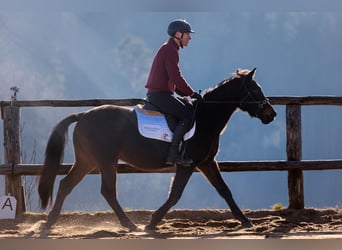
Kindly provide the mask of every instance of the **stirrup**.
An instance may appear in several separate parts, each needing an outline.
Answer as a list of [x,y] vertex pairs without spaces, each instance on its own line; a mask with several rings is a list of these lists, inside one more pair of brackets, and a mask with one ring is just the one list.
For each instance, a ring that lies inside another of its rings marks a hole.
[[180,165],[184,167],[190,167],[192,165],[193,161],[192,159],[185,159],[183,158],[181,162],[176,162],[177,165]]
[[176,165],[180,165],[186,167],[190,167],[193,162],[193,160],[191,159],[183,158],[180,154],[178,155],[173,159],[172,160],[168,159],[167,158],[166,164],[172,166],[176,164]]

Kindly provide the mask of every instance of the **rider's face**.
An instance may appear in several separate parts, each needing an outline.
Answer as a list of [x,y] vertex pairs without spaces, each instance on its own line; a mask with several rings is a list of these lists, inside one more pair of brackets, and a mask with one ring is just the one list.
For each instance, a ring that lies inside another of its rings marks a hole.
[[188,45],[190,40],[192,39],[190,33],[183,33],[183,38],[182,35],[182,33],[180,32],[176,32],[175,37],[176,37],[180,39],[182,36],[182,43],[183,46],[187,46]]
[[184,33],[183,35],[182,42],[183,46],[187,46],[190,40],[192,39],[190,33]]

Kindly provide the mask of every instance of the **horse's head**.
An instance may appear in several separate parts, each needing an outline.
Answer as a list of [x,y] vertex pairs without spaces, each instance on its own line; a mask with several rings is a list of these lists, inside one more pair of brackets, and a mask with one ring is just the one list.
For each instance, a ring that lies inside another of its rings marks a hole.
[[236,74],[240,76],[241,82],[239,93],[238,92],[239,98],[239,108],[244,111],[248,112],[250,116],[259,118],[263,122],[261,123],[267,124],[273,121],[276,115],[276,113],[274,109],[271,105],[269,101],[265,96],[259,84],[254,80],[254,76],[256,69],[255,67],[252,71],[237,71]]

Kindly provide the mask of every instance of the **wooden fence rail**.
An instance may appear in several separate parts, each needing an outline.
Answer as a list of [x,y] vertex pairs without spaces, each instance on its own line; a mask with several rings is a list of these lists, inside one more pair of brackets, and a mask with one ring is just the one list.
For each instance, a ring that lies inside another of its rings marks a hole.
[[[218,162],[221,172],[239,172],[262,171],[289,171],[293,170],[310,171],[342,169],[342,160],[306,160],[302,161],[223,161]],[[39,172],[43,166],[42,164],[18,164],[14,165],[8,164],[2,164],[0,167],[0,175],[11,175],[34,176],[38,175]],[[117,172],[120,174],[145,173],[149,173],[149,172],[135,168],[125,163],[120,163]],[[63,163],[58,167],[57,174],[60,175],[66,175],[71,168],[72,164],[70,163]],[[173,167],[151,171],[150,173],[175,173],[175,168]],[[99,171],[95,170],[88,174],[99,174]],[[199,171],[195,169],[195,173]]]
[[[6,106],[29,107],[44,107],[42,106],[51,107],[70,107],[93,106],[97,106],[105,104],[111,104],[125,106],[131,106],[144,103],[144,100],[140,98],[131,98],[129,99],[98,99],[76,100],[27,100],[5,101],[0,101],[0,105],[1,109]],[[277,96],[275,97],[268,97],[270,101],[274,105],[287,105],[291,104],[298,105],[335,105],[342,106],[342,96],[299,96],[295,97],[291,96]]]
[[[287,156],[287,161],[275,161],[219,162],[220,168],[222,172],[245,171],[288,171],[288,180],[289,208],[300,209],[304,208],[303,171],[314,170],[342,169],[342,160],[338,159],[334,160],[326,160],[302,161],[301,112],[301,105],[335,105],[342,106],[342,97],[332,96],[317,96],[295,97],[284,96],[282,97],[269,97],[270,102],[274,105],[286,105],[286,130],[287,142],[286,146]],[[16,197],[17,201],[17,215],[25,211],[25,199],[21,181],[21,176],[25,175],[38,175],[43,164],[22,164],[20,157],[20,149],[21,145],[19,132],[20,114],[20,108],[25,107],[72,107],[97,106],[105,104],[112,104],[126,106],[132,106],[143,103],[144,99],[99,99],[77,100],[16,100],[16,92],[10,101],[0,101],[1,114],[4,124],[4,164],[0,164],[0,175],[5,175],[5,194],[10,193]],[[120,163],[118,173],[174,173],[173,168],[151,172],[142,171],[135,169],[124,163]],[[64,175],[69,171],[71,164],[62,163],[57,174]],[[95,171],[90,174],[96,174],[99,173]]]

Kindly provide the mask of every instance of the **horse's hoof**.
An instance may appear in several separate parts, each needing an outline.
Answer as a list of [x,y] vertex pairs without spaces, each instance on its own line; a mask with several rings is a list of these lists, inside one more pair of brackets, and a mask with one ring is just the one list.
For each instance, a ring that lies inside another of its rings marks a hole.
[[157,227],[152,225],[148,225],[146,226],[145,227],[145,232],[154,232],[156,228]]
[[131,225],[127,227],[130,232],[133,232],[138,230],[138,227],[137,226],[133,224],[134,225]]
[[48,221],[42,224],[42,228],[45,230],[50,230],[52,226],[54,223],[51,223],[48,219]]
[[249,220],[248,221],[242,222],[241,225],[243,228],[253,228],[254,226]]
[[40,221],[37,222],[37,223],[40,233],[40,238],[47,238],[48,236],[51,232],[51,225],[48,225],[46,221],[42,220]]
[[131,222],[127,223],[123,223],[122,226],[127,228],[130,232],[135,231],[139,228],[133,223]]

